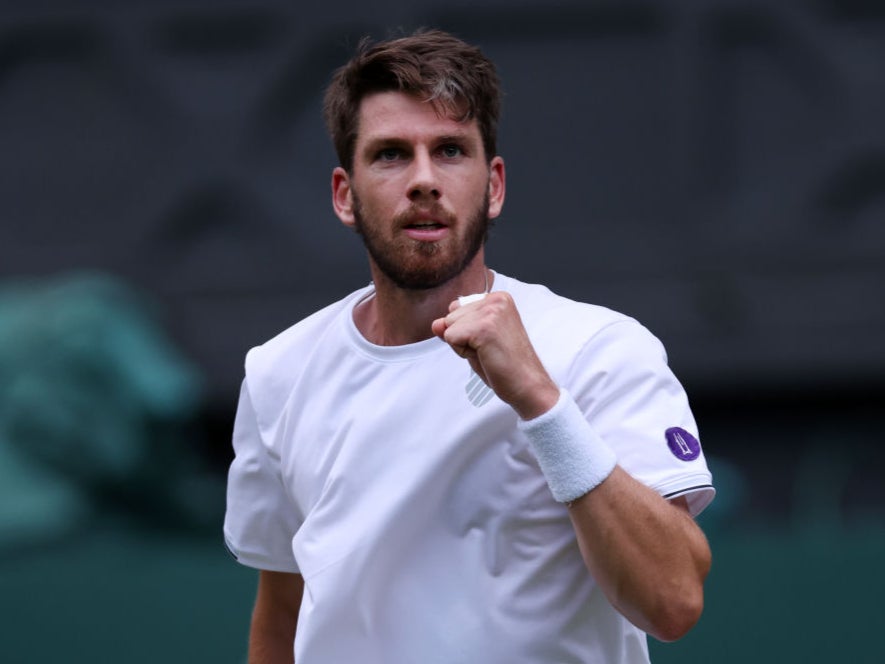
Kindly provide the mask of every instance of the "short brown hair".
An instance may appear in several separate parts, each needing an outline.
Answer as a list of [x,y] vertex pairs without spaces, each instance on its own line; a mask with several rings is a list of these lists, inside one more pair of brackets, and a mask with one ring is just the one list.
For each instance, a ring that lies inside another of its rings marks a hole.
[[416,96],[434,105],[437,111],[459,121],[477,120],[487,160],[496,155],[497,127],[500,108],[500,85],[495,66],[480,50],[445,32],[437,30],[420,30],[409,36],[375,43],[364,38],[353,58],[334,73],[324,97],[324,117],[340,163],[348,172],[352,171],[360,105],[363,97],[376,92],[399,91]]

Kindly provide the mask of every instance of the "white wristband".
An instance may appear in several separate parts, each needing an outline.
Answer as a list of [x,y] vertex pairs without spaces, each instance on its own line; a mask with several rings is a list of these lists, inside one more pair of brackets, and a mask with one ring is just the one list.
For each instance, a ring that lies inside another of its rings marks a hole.
[[527,437],[534,451],[554,498],[558,501],[568,503],[587,493],[607,478],[617,463],[616,455],[593,430],[572,398],[566,390],[561,389],[559,399],[553,408],[534,419],[526,421],[520,420],[517,426]]

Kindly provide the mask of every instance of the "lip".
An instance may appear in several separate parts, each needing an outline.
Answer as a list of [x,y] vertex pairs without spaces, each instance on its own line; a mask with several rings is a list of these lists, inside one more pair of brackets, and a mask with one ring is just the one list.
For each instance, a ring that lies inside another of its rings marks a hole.
[[417,216],[404,225],[403,230],[408,237],[415,240],[427,242],[432,242],[440,240],[448,234],[449,228],[447,224],[432,216]]
[[432,242],[441,240],[448,234],[449,228],[444,224],[431,220],[420,220],[412,223],[404,227],[404,231],[407,236],[412,239],[425,242]]

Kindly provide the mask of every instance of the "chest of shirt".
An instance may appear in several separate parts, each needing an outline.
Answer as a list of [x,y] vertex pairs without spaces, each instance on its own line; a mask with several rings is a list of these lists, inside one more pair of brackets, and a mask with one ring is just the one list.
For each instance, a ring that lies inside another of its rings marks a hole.
[[502,474],[515,465],[535,463],[524,442],[516,435],[516,414],[493,395],[464,362],[449,351],[405,362],[380,362],[348,352],[333,358],[315,358],[305,366],[290,396],[282,426],[278,430],[275,444],[279,455],[283,482],[300,511],[307,516],[322,500],[358,500],[371,487],[400,492],[427,490],[438,484],[462,484],[481,467],[487,468],[484,482],[507,483]]

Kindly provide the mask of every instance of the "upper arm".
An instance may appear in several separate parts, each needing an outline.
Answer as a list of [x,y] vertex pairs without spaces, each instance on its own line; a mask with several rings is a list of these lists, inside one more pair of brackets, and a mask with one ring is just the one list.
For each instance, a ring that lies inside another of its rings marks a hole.
[[269,610],[275,613],[296,618],[300,607],[304,587],[303,576],[295,573],[260,570],[256,599],[256,611],[262,611]]
[[249,655],[250,664],[285,664],[293,662],[293,649],[298,616],[303,595],[304,583],[301,574],[262,570],[259,574],[259,580],[255,606],[253,612],[250,632]]
[[265,441],[245,379],[241,391],[234,426],[233,439],[234,457],[228,473],[226,509],[224,523],[224,533],[227,546],[239,563],[262,570],[274,570],[294,573],[299,571],[292,552],[292,539],[300,525],[301,519],[299,511],[287,491],[280,466],[280,460]]
[[[645,328],[631,318],[608,325],[598,332],[584,345],[569,371],[567,387],[593,428],[617,454],[618,464],[632,476],[664,497],[672,500],[684,496],[693,516],[701,512],[714,495],[711,476],[700,443],[700,436],[683,387],[668,366],[662,344]],[[691,443],[677,448],[670,437],[677,434]]]
[[688,500],[686,496],[682,495],[668,500],[671,504],[685,511],[686,513],[691,514],[691,512]]

